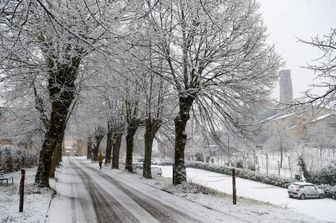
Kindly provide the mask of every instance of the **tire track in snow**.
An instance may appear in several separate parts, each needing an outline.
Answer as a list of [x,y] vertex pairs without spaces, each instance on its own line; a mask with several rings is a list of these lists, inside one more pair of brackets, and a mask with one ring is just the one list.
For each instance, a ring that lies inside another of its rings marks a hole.
[[85,166],[104,178],[126,194],[130,197],[140,206],[144,209],[160,222],[167,223],[175,223],[188,222],[201,223],[203,222],[186,214],[153,198],[138,191],[134,192],[134,189],[128,188],[113,177],[93,168],[82,163],[78,161],[81,165]]
[[75,169],[78,174],[84,183],[85,186],[89,193],[92,200],[97,219],[99,223],[111,223],[109,222],[118,223],[135,223],[139,222],[134,216],[131,212],[121,205],[114,197],[109,194],[101,187],[95,183],[89,175],[79,167],[75,163],[74,165]]
[[[77,223],[76,207],[76,202],[74,197],[69,198],[71,199],[71,208],[72,212],[71,213],[71,217],[72,223]],[[74,190],[74,186],[75,185],[71,184],[71,188],[73,195],[75,191]]]

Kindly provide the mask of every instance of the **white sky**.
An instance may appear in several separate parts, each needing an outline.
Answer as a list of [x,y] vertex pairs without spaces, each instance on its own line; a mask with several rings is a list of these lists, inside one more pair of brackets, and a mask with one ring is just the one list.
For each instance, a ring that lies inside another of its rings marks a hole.
[[[313,80],[314,76],[313,72],[312,72],[300,67],[311,63],[320,56],[319,51],[316,50],[307,45],[297,42],[297,37],[308,40],[312,37],[329,33],[330,28],[336,28],[336,0],[257,0],[260,4],[260,10],[263,16],[265,25],[267,26],[269,35],[269,41],[275,44],[276,49],[286,63],[284,68],[291,69],[291,73],[293,85],[294,98],[300,97],[304,91],[308,89]],[[277,86],[272,95],[275,98],[279,98],[279,90]]]

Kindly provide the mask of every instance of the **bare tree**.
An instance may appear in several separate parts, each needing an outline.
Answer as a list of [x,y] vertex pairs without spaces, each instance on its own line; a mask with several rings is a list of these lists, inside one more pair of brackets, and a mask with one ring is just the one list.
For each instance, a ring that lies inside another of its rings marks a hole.
[[100,145],[101,142],[105,135],[105,131],[104,127],[100,126],[99,126],[97,127],[96,127],[94,131],[93,136],[95,140],[94,141],[93,154],[93,158],[92,156],[93,161],[97,161],[98,160],[98,156]]
[[279,58],[272,48],[266,44],[265,28],[262,23],[258,10],[258,5],[255,0],[243,1],[212,1],[208,0],[194,1],[175,0],[173,1],[159,1],[152,9],[149,16],[145,18],[155,32],[156,41],[152,41],[157,47],[157,52],[165,59],[167,66],[161,75],[173,86],[176,91],[179,105],[175,121],[175,162],[173,168],[173,185],[180,184],[186,181],[186,172],[184,162],[184,153],[187,140],[186,128],[190,116],[190,112],[194,105],[197,105],[197,110],[203,115],[203,120],[209,127],[214,128],[220,123],[224,123],[229,130],[238,134],[246,132],[246,122],[242,122],[243,111],[260,99],[266,98],[276,78],[276,72],[279,66]]
[[[139,117],[139,102],[136,98],[126,97],[125,102],[125,113],[127,126],[126,145],[126,154],[125,169],[129,171],[129,172],[133,172],[133,165],[132,167],[133,160],[133,156],[134,136],[141,122],[141,120]],[[137,89],[133,89],[136,91],[133,93],[138,93]]]
[[108,101],[109,106],[108,131],[107,136],[106,153],[105,164],[110,163],[111,159],[111,154],[112,156],[112,168],[119,168],[119,155],[121,143],[121,141],[124,130],[125,123],[123,111],[123,103],[119,101],[116,100],[112,101]]
[[117,11],[112,3],[105,1],[92,1],[93,5],[82,1],[61,1],[55,2],[39,0],[35,1],[5,1],[9,4],[1,5],[1,66],[0,70],[5,70],[7,75],[1,78],[8,79],[20,77],[28,89],[36,78],[43,75],[46,80],[43,84],[48,93],[50,106],[49,122],[40,154],[39,164],[35,180],[39,185],[49,187],[49,177],[51,170],[53,152],[63,139],[66,124],[71,107],[78,91],[76,83],[81,70],[82,60],[94,50],[98,50],[96,46],[102,46],[101,41],[107,39],[104,35],[113,25],[116,17],[112,15],[108,20],[112,23],[107,27],[97,20],[97,16],[110,15]]
[[306,93],[305,97],[301,99],[300,104],[305,103],[312,103],[315,105],[323,107],[327,106],[334,108],[335,104],[336,92],[336,86],[335,82],[336,74],[336,28],[331,28],[330,33],[322,36],[317,36],[313,38],[309,41],[302,40],[300,39],[301,42],[321,51],[321,56],[317,59],[315,64],[311,64],[305,67],[315,72],[317,79],[321,79],[324,81],[319,84],[311,85],[315,88],[324,89],[323,93],[319,95],[312,92],[313,89],[309,89]]

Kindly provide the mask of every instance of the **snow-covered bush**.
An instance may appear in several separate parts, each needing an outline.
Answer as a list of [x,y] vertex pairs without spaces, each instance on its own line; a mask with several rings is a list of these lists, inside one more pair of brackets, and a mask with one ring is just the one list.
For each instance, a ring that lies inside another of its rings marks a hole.
[[323,184],[318,186],[325,191],[325,197],[327,197],[331,198],[336,199],[336,186],[326,185],[328,184]]
[[0,145],[0,168],[1,168],[6,172],[11,172],[16,171],[23,167],[31,167],[37,164],[38,156],[36,152],[30,151],[26,149],[22,149],[18,147],[11,145]]
[[243,160],[238,160],[236,164],[236,167],[239,168],[243,168],[244,167],[243,162]]
[[[246,169],[236,168],[236,176],[239,177],[268,184],[280,187],[286,188],[291,184],[292,180],[285,178],[279,177],[278,175],[266,174],[260,174],[250,170]],[[231,175],[232,173],[232,167],[224,166],[218,166],[205,163],[197,162],[187,162],[187,167],[202,169],[219,173]]]
[[320,170],[312,173],[311,174],[309,181],[316,184],[325,184],[332,185],[332,186],[336,185],[336,161],[333,161],[328,165]]

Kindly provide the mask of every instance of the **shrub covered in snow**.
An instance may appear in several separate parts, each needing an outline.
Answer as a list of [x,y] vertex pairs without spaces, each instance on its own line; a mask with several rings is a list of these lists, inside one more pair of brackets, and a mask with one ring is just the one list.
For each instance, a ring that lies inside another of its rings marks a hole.
[[332,162],[330,164],[318,171],[311,173],[309,180],[311,182],[317,184],[325,184],[332,185],[332,186],[336,185],[336,161]]
[[331,198],[336,199],[336,186],[326,185],[328,184],[323,184],[318,186],[325,191],[325,197],[327,197]]
[[[266,174],[261,174],[247,169],[235,168],[236,170],[236,176],[239,177],[268,184],[284,188],[288,187],[292,181],[292,180],[280,177],[276,175]],[[187,167],[202,169],[219,173],[231,175],[232,173],[232,167],[224,166],[220,166],[212,165],[207,163],[195,162],[187,162]]]
[[0,168],[2,168],[6,173],[16,171],[23,167],[31,167],[37,164],[38,158],[37,152],[33,152],[26,149],[22,149],[12,145],[0,145]]

